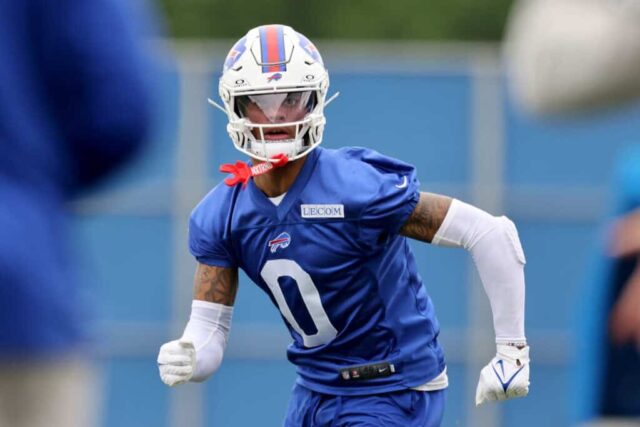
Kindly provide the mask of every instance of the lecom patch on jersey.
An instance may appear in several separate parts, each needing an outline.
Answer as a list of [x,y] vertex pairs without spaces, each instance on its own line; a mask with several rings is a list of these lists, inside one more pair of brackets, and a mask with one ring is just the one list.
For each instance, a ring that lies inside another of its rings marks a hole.
[[344,204],[301,204],[301,214],[303,218],[344,218]]

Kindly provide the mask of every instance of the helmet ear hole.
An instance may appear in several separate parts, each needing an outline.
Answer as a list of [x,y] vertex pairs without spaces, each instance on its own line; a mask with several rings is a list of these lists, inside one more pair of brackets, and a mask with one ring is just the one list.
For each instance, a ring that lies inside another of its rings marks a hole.
[[220,85],[219,94],[221,98],[224,102],[229,102],[231,98],[229,90],[221,86]]

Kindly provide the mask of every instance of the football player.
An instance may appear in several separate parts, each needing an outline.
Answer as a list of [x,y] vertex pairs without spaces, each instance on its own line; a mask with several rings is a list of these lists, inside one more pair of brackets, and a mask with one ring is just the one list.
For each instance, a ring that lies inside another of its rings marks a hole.
[[527,395],[529,383],[529,351],[524,334],[524,255],[514,224],[505,217],[495,217],[464,202],[436,194],[420,192],[415,167],[365,148],[321,149],[325,119],[323,112],[330,80],[319,52],[307,38],[287,26],[269,25],[250,30],[229,52],[218,88],[229,122],[227,129],[236,148],[252,159],[252,167],[240,161],[221,170],[234,174],[211,191],[193,211],[190,221],[190,250],[198,261],[191,317],[181,338],[162,345],[158,358],[161,379],[169,386],[208,379],[220,366],[229,333],[240,268],[264,291],[280,312],[294,342],[288,348],[288,359],[296,365],[298,375],[285,420],[285,426],[390,426],[439,426],[443,415],[444,391],[448,384],[443,351],[437,339],[440,328],[407,238],[443,246],[463,247],[471,253],[491,303],[498,354],[481,372],[475,403]]

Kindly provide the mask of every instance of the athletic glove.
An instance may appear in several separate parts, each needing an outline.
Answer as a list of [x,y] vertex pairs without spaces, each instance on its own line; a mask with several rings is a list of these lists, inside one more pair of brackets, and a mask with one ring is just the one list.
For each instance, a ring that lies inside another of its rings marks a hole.
[[174,386],[188,382],[192,378],[196,364],[196,352],[192,340],[182,339],[167,342],[161,346],[157,360],[161,379],[167,386]]
[[529,347],[526,346],[520,349],[513,345],[497,344],[497,355],[481,371],[476,393],[476,407],[486,401],[496,401],[519,397],[523,397],[527,395],[529,390],[529,361]]

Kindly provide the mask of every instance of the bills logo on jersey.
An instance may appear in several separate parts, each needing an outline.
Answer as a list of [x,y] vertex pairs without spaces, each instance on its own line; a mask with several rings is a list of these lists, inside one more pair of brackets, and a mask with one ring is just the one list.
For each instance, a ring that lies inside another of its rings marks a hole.
[[286,232],[282,232],[284,233],[279,234],[276,238],[269,241],[268,244],[271,253],[275,253],[279,249],[284,249],[288,247],[291,241],[291,236]]

